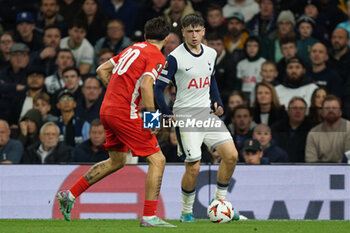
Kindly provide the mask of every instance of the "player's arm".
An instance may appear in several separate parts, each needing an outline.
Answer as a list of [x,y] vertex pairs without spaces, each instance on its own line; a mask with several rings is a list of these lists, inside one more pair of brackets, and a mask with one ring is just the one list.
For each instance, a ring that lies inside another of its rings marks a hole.
[[210,89],[210,95],[211,101],[213,104],[214,109],[214,113],[218,116],[224,115],[223,114],[224,112],[223,105],[218,88],[216,80],[214,75],[213,74],[211,78]]
[[155,96],[156,102],[162,113],[165,114],[169,116],[173,115],[172,111],[169,109],[164,97],[164,89],[168,86],[169,82],[174,80],[174,75],[177,69],[177,64],[176,60],[173,56],[169,55],[167,58],[166,64],[167,64],[163,70],[162,71],[159,77],[156,82],[155,89]]
[[114,64],[109,60],[99,66],[96,71],[101,80],[106,87],[107,87],[108,83],[109,83],[112,71],[114,67]]
[[153,86],[154,82],[154,78],[150,75],[146,75],[148,74],[144,75],[141,85],[141,90],[142,102],[148,111],[155,111],[154,96]]

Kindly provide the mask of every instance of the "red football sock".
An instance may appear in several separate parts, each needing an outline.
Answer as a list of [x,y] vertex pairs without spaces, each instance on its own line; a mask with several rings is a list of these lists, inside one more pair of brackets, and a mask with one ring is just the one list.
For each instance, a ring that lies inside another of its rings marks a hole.
[[70,189],[70,191],[74,196],[76,198],[82,194],[85,190],[89,188],[90,184],[88,183],[84,177],[83,175]]
[[158,205],[158,200],[153,201],[147,200],[145,200],[144,207],[143,216],[152,216],[156,215],[157,203]]

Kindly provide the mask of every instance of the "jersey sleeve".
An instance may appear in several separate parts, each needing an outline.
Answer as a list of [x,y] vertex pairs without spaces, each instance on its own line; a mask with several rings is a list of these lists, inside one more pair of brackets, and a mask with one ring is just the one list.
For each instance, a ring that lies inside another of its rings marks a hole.
[[156,81],[158,77],[164,66],[165,60],[164,56],[159,52],[157,55],[155,53],[152,57],[152,58],[147,57],[144,59],[147,59],[146,65],[142,76],[146,75],[150,75],[153,78],[154,82]]

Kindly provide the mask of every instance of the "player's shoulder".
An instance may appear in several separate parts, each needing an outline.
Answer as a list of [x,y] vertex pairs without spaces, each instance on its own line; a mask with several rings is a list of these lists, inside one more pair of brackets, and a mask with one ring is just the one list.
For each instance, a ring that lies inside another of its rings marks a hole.
[[180,56],[185,53],[186,53],[186,49],[185,48],[184,43],[181,44],[174,49],[169,55],[172,55],[174,57]]
[[213,54],[216,56],[217,53],[216,50],[204,44],[201,44],[203,49],[204,49],[205,52]]

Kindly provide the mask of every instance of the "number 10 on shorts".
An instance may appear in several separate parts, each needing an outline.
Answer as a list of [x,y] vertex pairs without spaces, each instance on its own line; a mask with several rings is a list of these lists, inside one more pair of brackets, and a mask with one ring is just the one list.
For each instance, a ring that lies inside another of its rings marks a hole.
[[160,118],[161,114],[158,109],[157,111],[144,111],[143,114],[143,128],[148,129],[160,129]]

